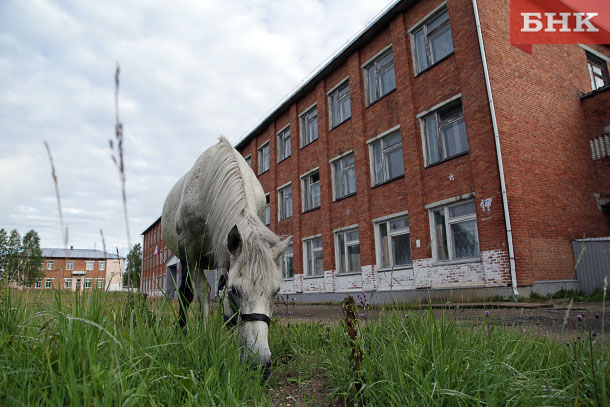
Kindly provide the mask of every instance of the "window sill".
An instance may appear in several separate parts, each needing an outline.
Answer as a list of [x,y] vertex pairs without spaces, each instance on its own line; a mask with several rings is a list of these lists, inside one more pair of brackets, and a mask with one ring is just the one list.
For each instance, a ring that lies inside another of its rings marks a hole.
[[341,201],[347,199],[356,195],[356,192],[337,198],[335,198],[333,202],[336,202]]
[[382,100],[383,99],[392,94],[396,91],[396,88],[392,89],[392,90],[380,97],[374,101],[366,105],[365,109],[367,109],[372,106],[376,104]]
[[292,216],[288,217],[279,219],[279,222],[285,221],[290,219],[293,217]]
[[350,120],[351,118],[351,116],[350,116],[339,123],[329,128],[329,132],[330,132],[338,128],[339,127],[344,123]]
[[391,182],[399,179],[404,178],[404,174],[398,176],[387,180],[377,184],[374,185],[370,188],[376,188],[382,186]]
[[336,277],[349,276],[360,275],[363,273],[361,272],[338,272],[336,275]]
[[467,151],[462,152],[450,157],[444,159],[440,161],[435,162],[431,164],[426,165],[425,168],[431,168],[435,166],[440,165],[447,162],[459,157],[461,157],[468,154],[469,152],[469,150],[465,150]]
[[277,164],[279,164],[285,161],[291,157],[291,155],[288,155],[288,156],[281,159],[277,161]]
[[322,275],[305,276],[304,277],[303,276],[304,280],[317,279],[323,279],[324,277],[323,273]]
[[319,134],[317,139],[316,137],[316,139],[312,141],[307,144],[302,145],[301,144],[300,149],[303,149],[307,147],[308,146],[309,146],[317,141],[318,141],[319,137]]
[[303,214],[315,211],[320,209],[322,207],[320,206],[317,207],[309,209],[307,209],[301,212],[301,214]]
[[429,71],[434,67],[441,63],[453,55],[454,55],[455,51],[452,51],[452,52],[448,54],[444,57],[437,61],[433,64],[427,67],[423,70],[415,74],[415,77],[417,77]]
[[269,171],[269,169],[268,169],[266,170],[265,170],[261,172],[258,173],[259,176],[264,174],[265,173]]
[[294,277],[287,277],[289,278],[284,278],[283,281],[285,282],[289,282],[294,281]]
[[407,270],[411,270],[413,269],[413,265],[406,265],[402,266],[390,267],[385,267],[378,270],[376,271],[384,273],[388,272],[392,273],[393,272]]
[[456,260],[438,261],[433,262],[432,267],[444,266],[459,265],[463,264],[476,263],[481,263],[482,261],[480,257],[474,257],[470,258],[460,259]]

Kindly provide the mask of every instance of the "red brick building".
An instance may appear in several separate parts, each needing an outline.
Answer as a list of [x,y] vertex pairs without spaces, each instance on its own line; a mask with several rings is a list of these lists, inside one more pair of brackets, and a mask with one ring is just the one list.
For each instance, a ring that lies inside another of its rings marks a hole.
[[35,282],[33,289],[58,289],[74,291],[81,291],[95,289],[114,291],[122,290],[122,280],[125,263],[125,259],[116,255],[97,250],[85,249],[73,249],[43,248],[42,252],[44,260],[42,264],[45,275],[43,279]]
[[167,278],[166,261],[172,257],[172,255],[161,236],[161,217],[160,217],[142,233],[143,238],[142,253],[142,272],[140,284],[140,290],[145,293],[152,295],[160,295],[164,292],[168,285]]
[[[350,291],[375,291],[377,296],[448,295],[481,295],[577,288],[571,242],[574,238],[610,236],[610,91],[608,75],[609,45],[534,45],[531,55],[510,45],[509,0],[479,0],[477,8],[472,0],[426,1],[403,0],[391,6],[235,146],[248,159],[268,196],[267,224],[278,234],[293,237],[293,245],[282,259],[285,276],[282,293],[320,294],[329,299]],[[145,244],[145,261],[151,261],[151,246]],[[433,289],[433,295],[416,289]]]

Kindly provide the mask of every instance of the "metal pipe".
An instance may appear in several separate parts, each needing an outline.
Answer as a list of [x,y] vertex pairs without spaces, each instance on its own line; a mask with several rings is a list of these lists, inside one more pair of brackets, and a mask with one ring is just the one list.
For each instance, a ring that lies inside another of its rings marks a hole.
[[500,145],[500,141],[492,93],[483,40],[477,4],[477,0],[472,0],[476,25],[478,40],[481,56],[485,81],[489,104],[495,143],[500,180],[502,198],[507,239],[511,279],[512,287],[514,296],[518,298],[519,296],[517,282],[516,269],[512,231],[507,196],[506,184],[502,157]]

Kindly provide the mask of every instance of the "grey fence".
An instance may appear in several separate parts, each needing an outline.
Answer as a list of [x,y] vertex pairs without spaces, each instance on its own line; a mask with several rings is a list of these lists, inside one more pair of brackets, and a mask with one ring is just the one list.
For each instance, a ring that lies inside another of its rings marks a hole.
[[604,282],[604,278],[607,278],[610,285],[610,237],[594,238],[574,240],[572,242],[574,257],[576,265],[576,272],[581,291],[586,294],[590,294],[596,289],[603,288]]

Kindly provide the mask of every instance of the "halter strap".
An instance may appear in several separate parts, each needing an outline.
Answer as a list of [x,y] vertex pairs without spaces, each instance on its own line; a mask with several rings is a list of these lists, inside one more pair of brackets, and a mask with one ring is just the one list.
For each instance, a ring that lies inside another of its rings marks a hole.
[[251,322],[260,321],[265,322],[268,326],[270,323],[270,319],[267,315],[258,313],[247,314],[243,314],[239,313],[239,317],[241,321],[246,322]]

